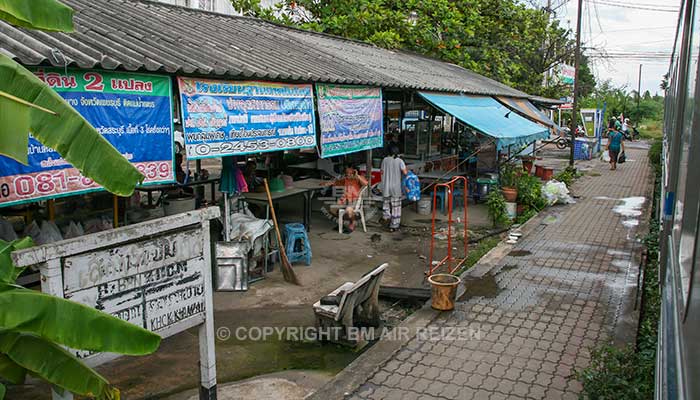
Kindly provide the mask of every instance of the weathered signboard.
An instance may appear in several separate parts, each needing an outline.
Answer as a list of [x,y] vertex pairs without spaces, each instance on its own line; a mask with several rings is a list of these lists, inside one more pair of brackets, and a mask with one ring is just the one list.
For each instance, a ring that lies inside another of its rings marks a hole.
[[[219,216],[218,206],[183,214],[181,214],[37,247],[13,253],[16,266],[38,265],[41,272],[42,291],[88,305],[119,318],[167,337],[199,325],[202,398],[215,398],[216,378],[214,344],[209,221]],[[96,365],[118,357],[112,354],[82,352],[74,351],[90,365]]]

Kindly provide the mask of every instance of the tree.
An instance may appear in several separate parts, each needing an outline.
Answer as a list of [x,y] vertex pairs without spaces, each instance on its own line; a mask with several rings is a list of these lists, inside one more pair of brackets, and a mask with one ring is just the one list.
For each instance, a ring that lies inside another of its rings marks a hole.
[[566,86],[556,85],[546,89],[542,87],[543,74],[552,67],[572,57],[574,45],[567,30],[559,26],[558,21],[552,21],[545,12],[528,7],[515,0],[469,0],[457,2],[449,0],[282,0],[271,8],[260,7],[260,0],[231,0],[233,6],[244,14],[316,31],[362,40],[385,48],[409,50],[459,65],[529,93],[559,97],[568,90]]

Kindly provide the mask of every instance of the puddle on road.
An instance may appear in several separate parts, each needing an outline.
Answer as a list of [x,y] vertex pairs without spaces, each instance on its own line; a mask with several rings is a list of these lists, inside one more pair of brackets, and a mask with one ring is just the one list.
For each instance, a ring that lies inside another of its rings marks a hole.
[[[622,225],[630,230],[639,225],[639,218],[642,214],[641,209],[646,200],[644,197],[629,197],[617,200],[623,202],[613,208],[613,212],[618,214],[625,218],[622,222]],[[630,239],[629,232],[628,233],[628,239]]]
[[625,217],[631,218],[634,217],[638,217],[642,215],[641,208],[646,200],[645,197],[631,197],[627,198],[618,199],[624,203],[613,207],[613,212],[617,213]]
[[501,290],[498,286],[494,275],[490,274],[487,274],[480,278],[466,278],[463,282],[465,292],[456,300],[460,302],[466,301],[472,298],[477,297],[495,298]]
[[513,250],[508,253],[508,256],[515,257],[522,257],[527,256],[532,254],[530,251],[526,250]]

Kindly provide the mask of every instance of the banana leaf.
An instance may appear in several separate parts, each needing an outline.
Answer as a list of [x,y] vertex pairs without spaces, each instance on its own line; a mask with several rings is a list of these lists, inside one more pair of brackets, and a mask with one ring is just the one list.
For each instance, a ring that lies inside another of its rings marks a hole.
[[27,165],[27,158],[28,136],[16,137],[11,132],[29,132],[30,126],[30,118],[31,108],[9,99],[5,97],[0,97],[0,120],[9,125],[4,125],[4,129],[0,130],[0,152],[17,161],[23,164]]
[[54,31],[73,32],[74,28],[72,19],[73,15],[73,10],[69,7],[55,0],[0,0],[0,18],[14,25],[35,29]]
[[24,381],[26,376],[27,370],[17,364],[4,354],[0,353],[0,378],[1,378],[12,384],[22,384]]
[[[144,176],[76,111],[55,92],[29,71],[4,55],[0,53],[0,91],[10,94],[35,105],[53,111],[56,115],[31,107],[30,112],[30,131],[35,138],[45,145],[54,149],[67,161],[80,170],[83,175],[92,179],[109,191],[120,196],[131,196],[136,185],[143,181]],[[11,155],[17,145],[12,145],[8,148],[6,142],[11,141],[26,142],[28,131],[8,131],[1,134],[0,153]],[[17,125],[12,116],[4,113],[0,115],[0,130]],[[23,158],[15,153],[14,158]]]
[[6,392],[6,390],[5,386],[1,383],[0,384],[0,400],[3,400]]
[[24,238],[15,240],[11,242],[0,240],[0,282],[9,283],[14,283],[24,268],[16,268],[13,264],[11,258],[11,254],[13,251],[31,247],[35,244],[29,236]]
[[54,342],[76,349],[100,352],[111,352],[129,355],[143,355],[153,353],[159,346],[161,338],[157,334],[87,306],[43,293],[0,282],[0,320],[0,329],[31,333]]
[[58,345],[37,336],[14,332],[0,331],[0,353],[4,353],[11,360],[49,383],[79,395],[86,396],[92,396],[98,399],[119,399],[119,391],[115,388],[111,387],[106,379],[80,361]]

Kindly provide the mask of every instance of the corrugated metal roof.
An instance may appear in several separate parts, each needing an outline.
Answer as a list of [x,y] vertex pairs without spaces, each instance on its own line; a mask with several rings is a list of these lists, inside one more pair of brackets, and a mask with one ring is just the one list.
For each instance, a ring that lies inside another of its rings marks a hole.
[[455,92],[516,97],[529,97],[524,93],[455,65],[411,53],[387,50],[357,41],[282,26],[253,18],[229,16],[141,0],[61,0],[76,11],[74,19],[76,31],[70,34],[28,30],[0,21],[0,51],[25,65],[46,65],[133,71],[142,71],[227,78],[359,84],[385,87]]

